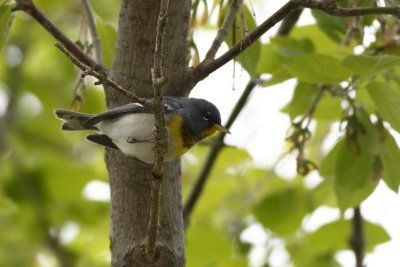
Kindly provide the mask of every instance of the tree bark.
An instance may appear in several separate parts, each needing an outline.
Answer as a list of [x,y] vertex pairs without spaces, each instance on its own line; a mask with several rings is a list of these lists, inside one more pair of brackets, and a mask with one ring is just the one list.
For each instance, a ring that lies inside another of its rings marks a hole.
[[[118,151],[107,150],[105,159],[108,171],[111,191],[111,223],[110,236],[112,260],[112,266],[185,266],[181,192],[181,173],[179,160],[165,164],[165,176],[163,180],[160,213],[160,227],[157,245],[156,261],[152,263],[146,263],[144,251],[149,214],[151,179],[151,169],[128,158]],[[120,10],[117,42],[113,65],[110,71],[111,78],[124,87],[140,96],[149,97],[153,95],[151,76],[158,14],[160,1],[156,0],[122,0]],[[164,72],[168,82],[164,95],[182,95],[186,91],[182,88],[187,69],[185,56],[186,48],[186,41],[191,2],[190,0],[170,0],[168,16],[168,21],[164,43]],[[107,107],[112,108],[132,101],[114,90],[106,88]]]

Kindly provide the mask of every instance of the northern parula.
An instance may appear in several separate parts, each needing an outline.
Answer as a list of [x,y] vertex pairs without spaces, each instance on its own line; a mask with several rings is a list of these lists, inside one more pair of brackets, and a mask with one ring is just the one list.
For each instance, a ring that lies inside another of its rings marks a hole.
[[[90,141],[110,148],[117,149],[127,155],[147,164],[152,164],[154,161],[154,150],[153,131],[155,119],[152,111],[137,103],[131,103],[126,105],[120,106],[103,113],[97,114],[88,114],[62,109],[55,109],[54,113],[56,117],[63,121],[62,130],[70,131],[87,130],[98,130],[103,134],[91,134],[86,137]],[[221,125],[220,111],[213,104],[203,99],[180,97],[164,97],[164,110],[169,139],[167,151],[164,156],[164,161],[171,161],[181,156],[202,139],[209,136],[218,131],[229,133],[229,130]]]

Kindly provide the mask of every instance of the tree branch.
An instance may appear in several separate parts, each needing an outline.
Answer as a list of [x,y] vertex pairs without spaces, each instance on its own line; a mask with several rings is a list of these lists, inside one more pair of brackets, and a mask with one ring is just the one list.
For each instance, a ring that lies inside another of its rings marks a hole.
[[148,108],[152,110],[153,106],[152,103],[145,98],[142,98],[137,96],[131,92],[125,89],[110,78],[105,71],[97,70],[86,65],[72,54],[60,43],[56,43],[56,47],[60,49],[78,68],[82,70],[82,76],[90,75],[100,80],[94,84],[97,85],[102,84],[107,85],[123,94],[124,95],[131,98],[135,102],[139,103]]
[[160,4],[160,8],[157,25],[157,31],[155,44],[154,61],[153,66],[151,71],[152,75],[152,80],[154,92],[154,98],[153,102],[155,117],[155,128],[153,133],[155,144],[155,160],[153,170],[153,175],[151,191],[151,195],[150,216],[148,225],[146,245],[146,257],[149,262],[154,262],[156,253],[156,244],[158,235],[160,207],[161,189],[161,185],[164,174],[163,165],[164,155],[168,147],[168,134],[165,121],[164,112],[163,93],[166,82],[166,79],[163,72],[163,45],[165,33],[165,30],[168,18],[168,10],[169,0],[163,0]]
[[47,30],[58,42],[55,46],[60,49],[63,53],[67,55],[74,64],[83,71],[83,76],[89,75],[96,77],[99,81],[95,83],[97,85],[102,84],[107,85],[123,94],[124,95],[131,98],[133,101],[139,103],[152,110],[153,106],[151,103],[144,98],[139,97],[128,91],[108,77],[104,67],[95,61],[78,47],[78,46],[62,33],[56,26],[51,23],[43,13],[39,10],[37,8],[31,0],[16,0],[17,4],[13,11],[21,10],[29,14]]
[[243,0],[234,0],[231,4],[230,8],[222,24],[220,29],[219,29],[211,46],[209,49],[203,62],[208,62],[213,60],[220,47],[228,34],[229,30],[232,26],[234,21],[243,2]]
[[377,15],[393,15],[400,19],[400,7],[368,7],[346,8],[341,8],[336,6],[336,1],[330,1],[308,0],[291,0],[291,2],[295,3],[301,6],[313,9],[318,9],[335,16],[343,17],[354,16]]
[[340,8],[336,6],[336,1],[302,0],[290,0],[276,12],[246,36],[246,42],[239,42],[233,46],[225,53],[217,59],[210,61],[204,61],[191,71],[189,79],[189,82],[193,85],[205,78],[210,74],[240,54],[262,35],[298,8],[304,7],[321,10],[331,15],[344,17],[351,16],[377,15],[380,14],[393,15],[400,18],[400,7],[377,7],[355,8]]
[[299,7],[299,4],[289,1],[270,17],[246,36],[246,42],[238,42],[233,46],[225,53],[218,58],[212,61],[208,62],[203,62],[191,71],[191,82],[194,84],[205,78],[210,74],[222,66],[241,53],[263,34],[270,29],[280,21],[286,17],[291,11]]
[[104,67],[100,65],[79,48],[79,47],[60,31],[55,25],[51,23],[43,13],[39,10],[37,8],[34,3],[30,0],[16,0],[16,7],[12,10],[15,11],[21,10],[29,14],[40,24],[59,42],[73,55],[86,65],[92,68],[103,71]]
[[298,9],[293,10],[282,22],[278,30],[277,35],[278,36],[287,36],[295,25],[300,17],[301,13],[302,15],[303,10],[302,8],[298,8]]
[[[189,225],[190,217],[193,212],[194,207],[198,200],[203,190],[205,184],[207,180],[212,168],[218,156],[220,151],[224,147],[223,139],[225,135],[220,133],[217,138],[215,147],[214,145],[207,156],[206,162],[197,179],[195,184],[190,192],[183,209],[183,216],[185,225],[185,229]],[[229,129],[246,103],[249,96],[252,91],[256,85],[263,82],[257,77],[249,81],[242,95],[238,101],[227,122],[226,127]],[[301,8],[298,13],[297,7],[292,7],[294,11],[288,11],[289,16],[284,19],[289,21],[282,24],[285,24],[284,29],[280,29],[277,34],[280,35],[288,35],[292,28],[295,24],[301,13]]]
[[352,223],[352,232],[349,241],[350,245],[352,248],[354,252],[356,260],[356,267],[363,267],[363,260],[365,252],[364,253],[365,242],[363,228],[363,220],[359,206],[358,206],[354,208],[354,213]]
[[[206,182],[212,169],[221,150],[225,146],[223,140],[226,134],[220,132],[215,141],[215,145],[211,149],[208,155],[205,163],[195,183],[190,192],[185,204],[184,203],[183,212],[184,226],[187,227],[189,223],[191,214],[192,214],[194,207],[203,191]],[[230,128],[247,102],[248,98],[250,94],[257,84],[261,82],[259,78],[251,79],[248,83],[240,98],[236,104],[226,124],[226,128]]]
[[296,164],[297,162],[296,170],[298,174],[304,176],[308,174],[312,170],[316,169],[317,165],[312,161],[307,158],[305,154],[306,143],[311,137],[311,131],[309,130],[309,126],[313,118],[316,109],[324,93],[329,87],[328,85],[320,85],[316,94],[311,104],[307,111],[300,120],[296,121],[292,121],[292,130],[286,138],[286,141],[290,141],[293,145],[289,151],[297,150],[298,154],[296,158]]
[[82,2],[87,20],[88,22],[88,26],[90,34],[91,35],[94,48],[97,62],[102,65],[104,65],[102,47],[98,33],[90,4],[88,0],[82,0]]

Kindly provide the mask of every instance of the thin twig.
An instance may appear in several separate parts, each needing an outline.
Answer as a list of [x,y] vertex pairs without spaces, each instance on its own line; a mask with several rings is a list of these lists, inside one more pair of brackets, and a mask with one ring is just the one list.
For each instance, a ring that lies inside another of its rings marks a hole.
[[351,236],[349,240],[350,245],[352,248],[354,252],[356,260],[356,267],[363,267],[363,262],[365,251],[364,253],[365,243],[363,225],[363,219],[361,213],[360,207],[358,206],[354,208],[354,213],[352,223],[352,231]]
[[72,62],[83,71],[83,76],[89,75],[96,77],[99,81],[95,84],[100,84],[107,85],[133,100],[133,101],[141,104],[147,108],[152,109],[153,107],[152,103],[144,98],[139,97],[128,91],[108,77],[103,66],[95,61],[83,51],[73,42],[60,31],[56,26],[52,24],[42,12],[35,6],[31,0],[16,0],[17,4],[13,11],[21,10],[29,14],[47,30],[59,43],[56,44],[56,47],[69,57]]
[[248,29],[247,25],[244,11],[243,6],[241,6],[240,15],[241,15],[240,18],[241,22],[242,38],[241,38],[243,43],[243,41],[247,41],[245,39],[248,34]]
[[164,112],[163,93],[166,82],[166,79],[163,72],[163,45],[165,33],[165,30],[168,18],[168,10],[169,0],[163,0],[160,4],[160,8],[157,25],[157,31],[155,45],[154,60],[153,67],[151,71],[154,94],[153,106],[155,115],[155,129],[153,133],[155,145],[154,149],[155,153],[155,160],[153,170],[153,175],[151,191],[150,217],[149,219],[146,244],[146,257],[149,262],[154,262],[156,253],[156,246],[158,235],[159,222],[160,204],[162,179],[164,175],[163,164],[164,166],[164,155],[168,147],[168,134],[165,121]]
[[211,46],[209,49],[203,62],[208,62],[214,59],[216,54],[221,46],[234,22],[238,13],[243,2],[243,0],[234,0],[232,2],[228,12],[222,24],[220,29],[219,29]]
[[155,129],[154,135],[155,141],[155,162],[153,172],[157,177],[161,177],[163,174],[163,158],[168,146],[168,135],[165,122],[164,111],[164,106],[162,98],[163,96],[164,87],[167,81],[163,72],[163,45],[166,25],[168,17],[167,16],[169,0],[162,0],[160,7],[160,11],[158,19],[157,32],[155,45],[154,60],[153,66],[151,71],[152,75],[152,80],[154,92]]
[[160,199],[161,197],[161,188],[162,180],[153,178],[151,186],[150,205],[150,213],[147,231],[145,251],[146,253],[146,257],[147,261],[151,263],[154,262],[155,257],[156,253],[156,243],[158,238],[159,224]]
[[376,15],[382,14],[391,15],[398,17],[400,17],[400,7],[377,7],[355,8],[340,8],[336,6],[335,1],[303,0],[291,0],[284,5],[276,12],[247,35],[246,42],[239,42],[233,46],[224,54],[214,60],[207,62],[203,62],[191,71],[191,76],[188,80],[190,84],[188,86],[194,85],[201,80],[205,78],[210,74],[240,54],[262,35],[287,16],[297,8],[304,7],[321,10],[331,15],[344,17],[353,16]]
[[[205,184],[220,152],[224,145],[223,140],[226,134],[220,132],[215,141],[215,145],[210,150],[205,163],[192,188],[186,201],[184,205],[183,212],[183,216],[185,228],[188,226],[192,212],[203,190]],[[248,98],[250,94],[257,84],[261,82],[259,78],[254,78],[249,81],[247,85],[240,98],[236,104],[225,126],[229,129],[237,118],[239,114],[247,102]]]
[[365,7],[345,8],[341,8],[336,6],[336,1],[331,1],[309,0],[292,0],[291,2],[295,3],[303,7],[314,9],[318,9],[335,16],[344,17],[358,16],[373,15],[392,15],[400,18],[400,7],[396,6],[397,7]]
[[298,8],[298,9],[293,10],[282,22],[278,30],[276,35],[279,36],[287,36],[293,28],[299,19],[301,14],[302,14],[303,10],[302,8]]
[[222,66],[241,53],[263,34],[287,16],[292,10],[296,9],[299,5],[295,3],[288,2],[270,17],[260,25],[248,34],[246,38],[246,42],[239,42],[234,45],[225,53],[211,62],[204,62],[200,64],[190,72],[193,76],[191,81],[194,85],[199,81],[205,78],[210,74]]
[[80,77],[79,78],[74,88],[73,99],[71,105],[72,109],[78,111],[80,110],[83,105],[84,101],[84,97],[85,87],[84,78]]
[[82,2],[87,20],[88,22],[88,26],[90,34],[91,35],[94,48],[95,52],[95,57],[98,63],[104,66],[102,47],[100,39],[95,22],[93,14],[92,9],[88,0],[82,0]]
[[31,0],[16,0],[16,5],[13,11],[17,11],[20,10],[25,12],[29,14],[38,22],[59,42],[69,51],[69,53],[73,55],[86,65],[94,69],[99,70],[104,70],[103,66],[99,64],[95,61],[83,51],[53,24],[49,21],[47,17],[37,8]]
[[296,122],[292,122],[292,130],[286,138],[286,140],[291,142],[293,145],[290,151],[297,150],[298,154],[296,158],[297,168],[298,174],[302,175],[306,175],[312,170],[317,168],[317,165],[312,161],[307,158],[305,154],[305,146],[307,142],[311,137],[311,133],[309,127],[317,107],[323,95],[325,90],[330,87],[326,85],[320,85],[315,97],[307,111],[301,119]]
[[317,107],[325,91],[331,87],[328,85],[321,85],[318,87],[318,91],[315,97],[305,115],[303,116],[301,125],[305,120],[306,122],[303,128],[308,128],[311,122],[312,118],[313,117]]
[[59,43],[56,43],[55,46],[61,50],[78,68],[82,70],[82,76],[90,75],[98,79],[98,82],[94,83],[97,85],[101,84],[110,86],[111,87],[128,97],[129,97],[134,101],[141,104],[147,108],[152,109],[153,105],[145,98],[141,98],[129,91],[128,91],[121,86],[110,78],[105,71],[99,71],[92,68],[86,65],[77,58],[67,50],[64,46]]

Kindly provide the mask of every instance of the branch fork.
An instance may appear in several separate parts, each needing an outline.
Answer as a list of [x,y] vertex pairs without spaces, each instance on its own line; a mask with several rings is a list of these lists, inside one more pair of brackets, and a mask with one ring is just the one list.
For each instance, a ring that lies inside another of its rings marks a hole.
[[[294,11],[300,8],[305,8],[318,9],[334,16],[345,17],[354,16],[377,15],[383,14],[397,16],[395,17],[400,18],[400,7],[371,7],[343,8],[337,7],[335,0],[290,0],[271,16],[258,26],[246,36],[247,42],[240,42],[234,45],[226,52],[218,58],[214,58],[222,42],[221,39],[226,37],[222,34],[227,31],[218,31],[217,35],[205,59],[200,64],[190,71],[187,87],[191,88],[200,81],[219,68],[240,54],[256,40],[266,32],[289,15]],[[234,14],[235,6],[242,1],[233,1],[231,8],[230,13]],[[225,19],[223,26],[229,18],[229,15]]]

